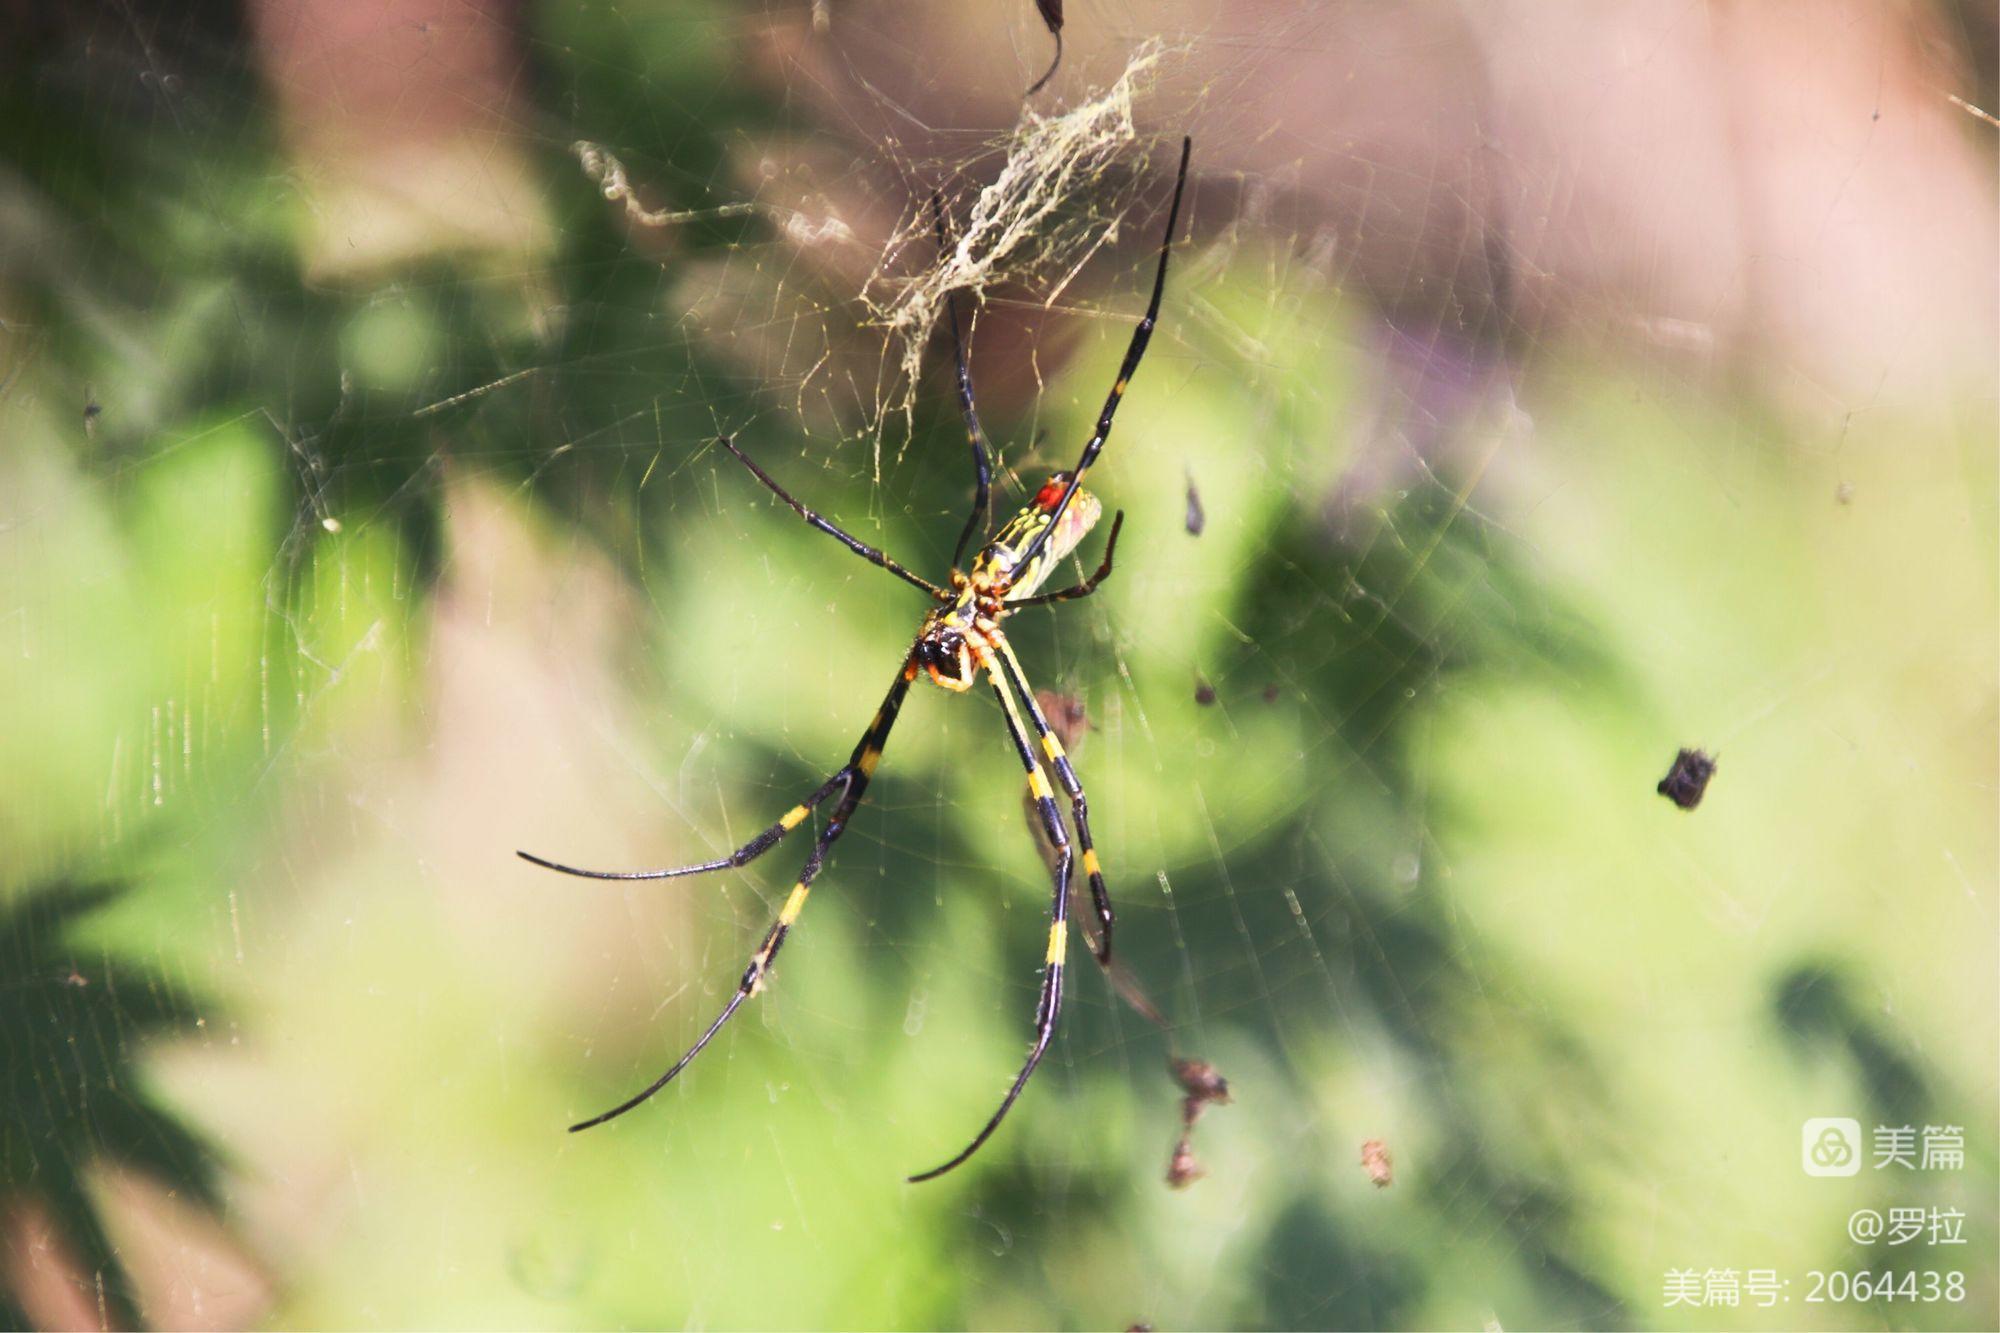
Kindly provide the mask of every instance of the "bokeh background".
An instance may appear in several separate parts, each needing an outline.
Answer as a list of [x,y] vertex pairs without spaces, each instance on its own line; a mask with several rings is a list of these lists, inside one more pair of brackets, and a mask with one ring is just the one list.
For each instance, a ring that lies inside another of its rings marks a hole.
[[[40,4],[0,4],[0,1322],[43,1326],[1994,1327],[1996,1218],[1995,30],[1990,5],[1069,3],[1062,69],[1024,105],[1053,48],[1031,3],[276,0]],[[1047,883],[992,701],[920,688],[769,989],[665,1096],[610,1128],[562,1132],[653,1078],[725,999],[803,848],[712,879],[620,886],[557,878],[516,861],[516,847],[598,866],[671,864],[720,854],[796,799],[844,756],[898,664],[922,603],[779,510],[712,441],[732,431],[803,498],[923,570],[941,571],[970,489],[940,341],[892,316],[931,261],[922,201],[941,188],[958,217],[1051,132],[1091,151],[1017,249],[975,270],[974,369],[1013,505],[1083,439],[1141,305],[1181,133],[1197,162],[1162,325],[1092,485],[1127,516],[1118,573],[1096,599],[1014,622],[1036,683],[1068,698],[1132,975],[1168,1017],[1162,1032],[1079,965],[1063,1035],[1000,1136],[955,1176],[902,1183],[962,1145],[1012,1075],[1031,1019]],[[1806,1178],[1799,1125],[1820,1115],[1960,1132],[1963,1168]],[[1812,1270],[1963,1272],[1963,1302],[1809,1302]],[[1182,1116],[1169,1055],[1211,1060],[1235,1092],[1192,1131],[1201,1180],[1165,1183]],[[1858,1207],[1959,1212],[1964,1245],[1854,1243]],[[1758,1269],[1789,1282],[1775,1307],[1668,1304],[1669,1272],[1694,1270],[1706,1299]],[[1706,801],[1683,813],[1653,789],[1681,745],[1720,756]]]

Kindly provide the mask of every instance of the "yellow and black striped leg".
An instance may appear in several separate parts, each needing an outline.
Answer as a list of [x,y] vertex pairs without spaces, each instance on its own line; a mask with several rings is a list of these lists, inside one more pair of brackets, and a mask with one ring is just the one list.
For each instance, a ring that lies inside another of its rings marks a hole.
[[1079,584],[1056,591],[1020,599],[1010,604],[1015,609],[1056,603],[1088,597],[1113,571],[1113,562],[1124,515],[1123,510],[1115,512],[1102,560],[1097,570]]
[[517,856],[535,865],[569,875],[602,880],[652,880],[676,878],[728,868],[740,868],[757,858],[803,822],[815,808],[845,782],[850,770],[844,767],[832,775],[822,786],[747,843],[726,857],[676,868],[635,871],[608,871],[585,869],[557,862],[517,849]]
[[1160,312],[1171,245],[1178,222],[1191,156],[1191,141],[1184,136],[1176,182],[1148,307],[1135,329],[1117,377],[1103,405],[1092,437],[1086,442],[1077,465],[1070,472],[1068,485],[1050,514],[1049,520],[1016,560],[1016,568],[1029,568],[1059,524],[1070,502],[1107,441],[1119,405],[1147,349]]
[[[606,1112],[570,1126],[571,1133],[588,1129],[623,1115],[654,1096],[686,1068],[747,999],[760,988],[802,908],[834,842],[838,839],[870,782],[915,672],[907,662],[847,763],[815,798],[822,798],[837,783],[845,784],[842,796],[815,840],[814,847],[780,912],[757,949],[726,1006],[694,1044],[667,1071],[641,1092]],[[804,820],[803,812],[793,824]]]
[[998,650],[999,660],[1008,682],[1025,707],[1049,762],[1070,799],[1072,818],[1101,936],[1094,955],[1100,965],[1109,968],[1112,955],[1112,938],[1115,916],[1089,826],[1087,798],[1082,784],[1028,684],[1022,667],[1007,638],[996,633],[993,637]]
[[1068,924],[1067,912],[1072,861],[1069,841],[1046,778],[1030,744],[1019,715],[990,655],[982,663],[1002,704],[1013,741],[1026,770],[1029,787],[1035,799],[1056,856],[1051,922],[1041,993],[1036,1014],[1033,1041],[1029,1053],[997,1110],[963,1150],[940,1166],[907,1178],[913,1184],[939,1177],[964,1163],[991,1137],[1023,1091],[1051,1041],[1061,1009]]

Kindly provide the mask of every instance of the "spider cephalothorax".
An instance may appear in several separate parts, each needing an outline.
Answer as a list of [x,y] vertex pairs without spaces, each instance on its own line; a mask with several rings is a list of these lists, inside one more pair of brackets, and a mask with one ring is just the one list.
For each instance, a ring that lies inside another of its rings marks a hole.
[[988,650],[985,636],[978,623],[980,619],[976,598],[969,589],[958,601],[929,613],[913,647],[907,671],[913,674],[921,666],[938,685],[959,693],[969,689],[977,680],[975,646],[981,655]]
[[[745,865],[809,819],[816,807],[840,793],[795,884],[723,1010],[688,1051],[654,1083],[618,1107],[571,1127],[578,1131],[620,1116],[657,1093],[692,1061],[748,997],[759,991],[831,848],[864,796],[909,687],[921,672],[946,689],[964,693],[985,674],[1001,707],[1045,834],[1055,853],[1051,923],[1031,1050],[998,1108],[966,1148],[941,1166],[909,1178],[914,1182],[933,1178],[963,1163],[987,1141],[1015,1102],[1049,1046],[1061,1009],[1072,867],[1079,858],[1088,882],[1098,929],[1095,956],[1109,966],[1114,915],[1091,836],[1083,787],[1033,692],[1000,622],[1020,609],[1086,597],[1110,574],[1123,514],[1115,515],[1099,568],[1081,583],[1052,593],[1038,591],[1053,569],[1075,550],[1100,517],[1102,504],[1079,485],[1105,444],[1115,412],[1149,342],[1161,305],[1168,255],[1186,181],[1191,146],[1184,138],[1174,193],[1148,308],[1135,330],[1119,373],[1075,469],[1050,476],[1024,508],[980,545],[968,570],[958,565],[969,543],[990,519],[991,476],[989,455],[972,392],[954,297],[948,303],[958,391],[975,470],[976,498],[953,552],[949,587],[935,585],[802,505],[726,437],[720,442],[803,520],[935,599],[882,704],[846,762],[816,790],[730,856],[674,869],[625,872],[586,871],[521,852],[528,861],[570,874],[609,879],[662,879]],[[1044,761],[1069,797],[1069,825],[1057,807]],[[940,246],[945,242],[942,206],[936,206]],[[1073,825],[1080,856],[1071,852],[1069,826]],[[1031,744],[1023,710],[1039,743]]]

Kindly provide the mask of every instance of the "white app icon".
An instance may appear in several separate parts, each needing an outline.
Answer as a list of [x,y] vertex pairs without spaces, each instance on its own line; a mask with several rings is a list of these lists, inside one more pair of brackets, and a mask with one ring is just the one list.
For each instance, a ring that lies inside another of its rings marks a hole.
[[1802,1131],[1802,1164],[1806,1175],[1821,1177],[1855,1176],[1860,1171],[1862,1152],[1861,1127],[1853,1118],[1823,1117],[1804,1120]]

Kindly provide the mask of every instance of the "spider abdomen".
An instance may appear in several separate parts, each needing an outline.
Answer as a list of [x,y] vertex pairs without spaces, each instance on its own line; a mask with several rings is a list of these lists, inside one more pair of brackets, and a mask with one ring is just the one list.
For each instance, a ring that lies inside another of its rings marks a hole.
[[[1005,600],[1015,601],[1035,594],[1051,571],[1077,547],[1102,515],[1102,502],[1088,491],[1078,487],[1058,519],[1054,513],[1069,482],[1069,473],[1057,473],[1040,489],[1032,501],[1003,526],[974,559],[972,577],[974,585],[999,593]],[[1053,522],[1055,526],[1032,560],[1020,565],[1019,554],[1031,548],[1039,534]]]

